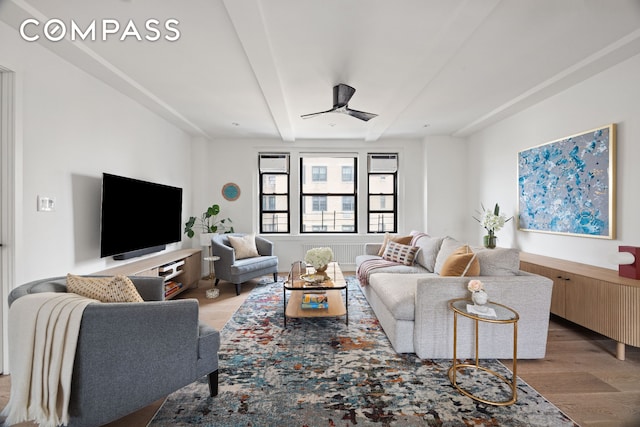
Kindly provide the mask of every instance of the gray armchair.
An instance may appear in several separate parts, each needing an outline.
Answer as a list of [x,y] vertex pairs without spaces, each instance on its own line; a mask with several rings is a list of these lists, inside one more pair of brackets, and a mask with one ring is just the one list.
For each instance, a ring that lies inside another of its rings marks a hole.
[[[164,301],[164,283],[161,277],[130,277],[145,303],[98,303],[88,305],[84,311],[80,328],[73,370],[69,410],[71,427],[103,425],[144,407],[182,387],[208,374],[210,395],[218,395],[218,351],[220,344],[220,336],[217,330],[198,321],[198,302],[194,299]],[[41,292],[66,292],[66,277],[58,277],[27,283],[12,290],[9,296],[9,304],[24,295]]]
[[239,233],[231,234],[217,234],[212,237],[212,252],[214,256],[218,256],[220,259],[214,262],[215,274],[216,278],[215,285],[217,286],[220,279],[236,284],[236,294],[240,295],[241,284],[250,279],[262,276],[266,274],[273,274],[274,282],[277,281],[278,265],[278,258],[274,254],[272,242],[259,236],[255,237],[256,247],[260,256],[250,258],[236,259],[235,252],[229,240],[228,236],[244,236],[247,234]]

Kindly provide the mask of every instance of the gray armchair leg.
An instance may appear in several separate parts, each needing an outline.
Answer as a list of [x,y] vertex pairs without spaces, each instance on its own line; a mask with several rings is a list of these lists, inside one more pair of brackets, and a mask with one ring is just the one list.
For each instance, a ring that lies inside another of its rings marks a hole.
[[237,284],[235,285],[236,289],[236,294],[239,295],[240,295],[241,285],[242,284]]
[[215,286],[217,286],[219,282],[220,279],[218,278],[216,278],[214,285]]
[[278,275],[277,273],[273,273],[274,282],[277,282],[278,280]]
[[218,395],[218,370],[217,370],[208,374],[208,380],[210,395],[212,397],[214,397]]

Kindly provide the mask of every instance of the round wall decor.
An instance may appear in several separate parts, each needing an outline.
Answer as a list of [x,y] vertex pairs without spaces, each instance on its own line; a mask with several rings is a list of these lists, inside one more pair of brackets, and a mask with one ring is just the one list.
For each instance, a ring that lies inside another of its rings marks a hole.
[[225,199],[230,201],[234,201],[238,199],[241,193],[240,189],[238,185],[234,183],[226,183],[222,188],[222,194]]

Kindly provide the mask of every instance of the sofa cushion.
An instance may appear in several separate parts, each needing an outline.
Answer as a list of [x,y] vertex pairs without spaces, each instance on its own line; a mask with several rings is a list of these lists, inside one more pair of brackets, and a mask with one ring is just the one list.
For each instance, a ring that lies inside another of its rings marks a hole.
[[453,252],[465,244],[458,241],[448,236],[443,238],[436,259],[433,271],[437,274],[441,274],[442,267],[447,259]]
[[383,256],[385,252],[388,242],[391,241],[402,244],[407,245],[410,243],[413,237],[412,235],[406,236],[392,235],[388,233],[385,233],[384,239],[382,244],[378,252],[377,256]]
[[387,245],[385,252],[382,258],[389,261],[400,263],[406,265],[413,265],[416,254],[419,249],[418,247],[401,244],[391,241]]
[[376,274],[371,276],[369,286],[377,295],[391,313],[396,320],[404,320],[413,321],[415,317],[415,297],[417,282],[416,276],[412,274],[383,274]]
[[104,277],[95,277],[79,276],[67,274],[67,291],[107,303],[112,302],[144,302],[131,280],[127,276]]
[[422,266],[430,272],[434,272],[436,260],[439,251],[444,238],[442,237],[432,237],[425,233],[417,232],[412,232],[413,238],[410,245],[419,247],[420,249],[416,255],[415,262]]
[[480,276],[513,276],[517,275],[520,268],[519,250],[514,248],[499,248],[489,249],[481,247],[475,247],[473,248],[480,265]]
[[468,245],[464,245],[457,249],[447,258],[442,267],[440,273],[441,276],[478,276],[480,273],[480,266],[475,253],[470,249]]
[[251,233],[244,236],[228,236],[229,241],[235,252],[235,259],[241,259],[255,257],[259,256],[255,241],[255,234]]
[[277,266],[278,262],[278,256],[257,256],[259,257],[247,258],[241,259],[236,261],[230,268],[232,274],[237,276],[259,270],[266,269],[270,267]]

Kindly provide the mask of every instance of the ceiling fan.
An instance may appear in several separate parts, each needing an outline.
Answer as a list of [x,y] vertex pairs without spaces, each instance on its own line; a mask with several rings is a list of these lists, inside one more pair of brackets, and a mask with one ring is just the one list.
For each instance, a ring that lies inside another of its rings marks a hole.
[[339,84],[333,87],[333,108],[329,110],[320,112],[303,115],[301,117],[305,119],[318,116],[327,113],[340,113],[349,115],[364,121],[367,121],[377,116],[376,114],[355,110],[348,107],[348,103],[356,90],[352,87],[345,84]]

